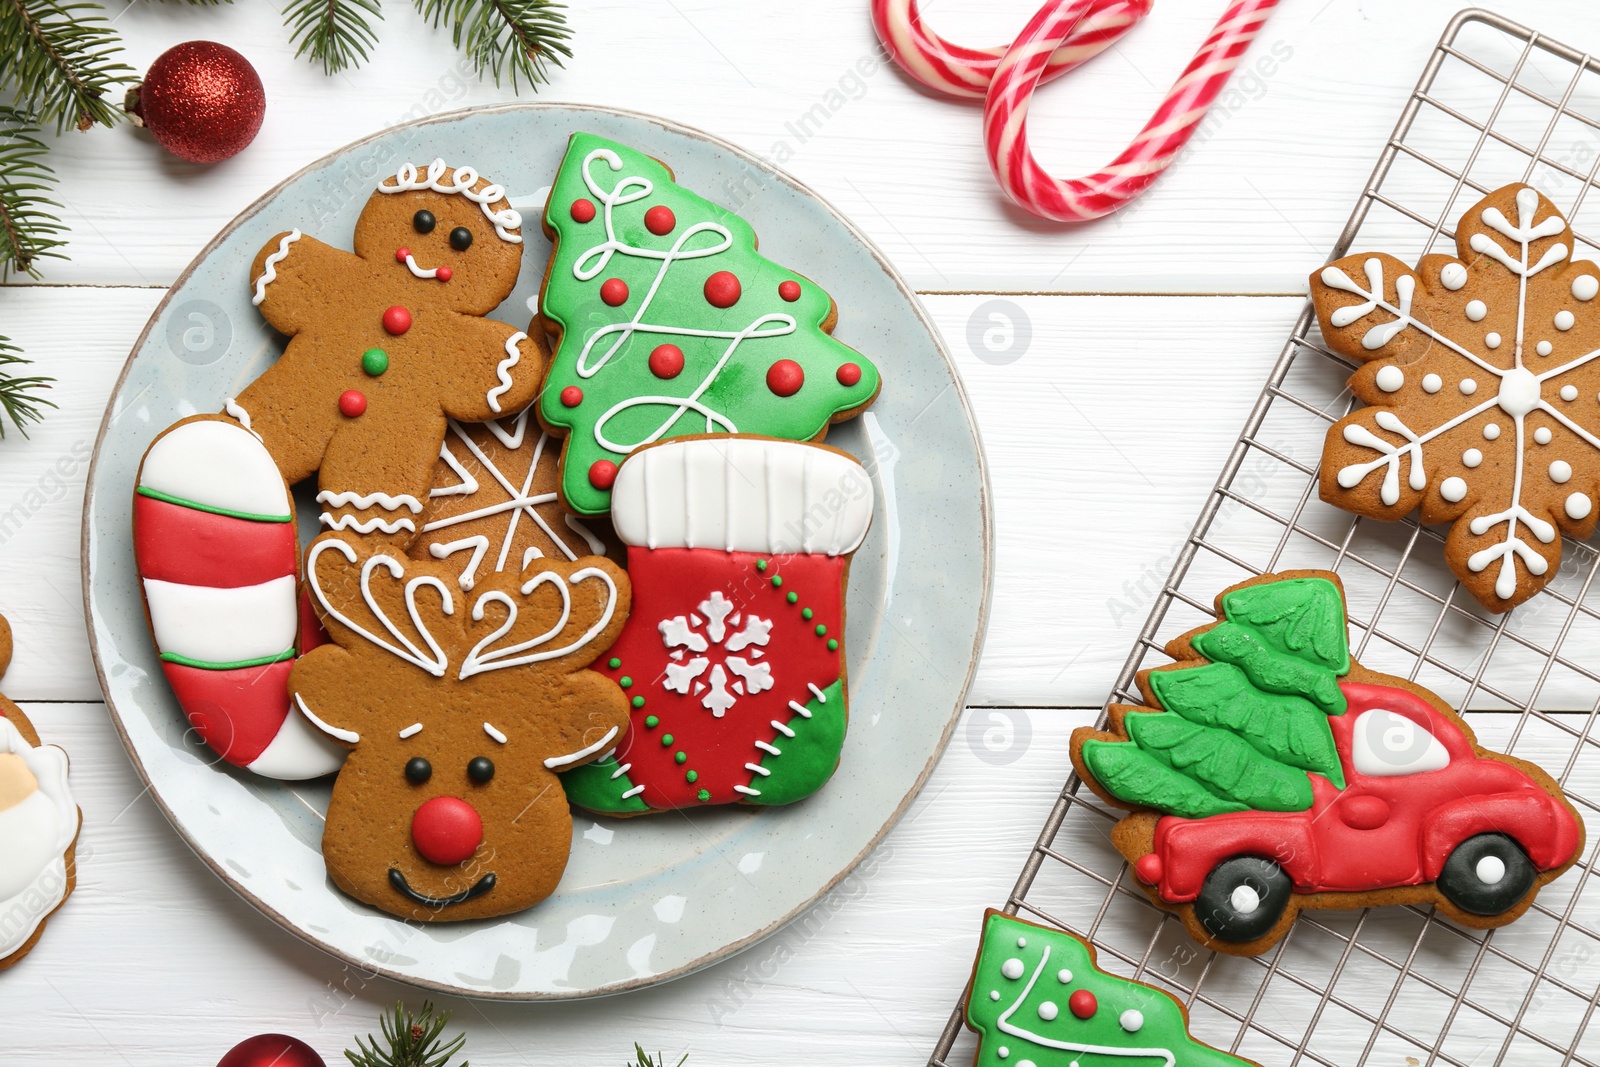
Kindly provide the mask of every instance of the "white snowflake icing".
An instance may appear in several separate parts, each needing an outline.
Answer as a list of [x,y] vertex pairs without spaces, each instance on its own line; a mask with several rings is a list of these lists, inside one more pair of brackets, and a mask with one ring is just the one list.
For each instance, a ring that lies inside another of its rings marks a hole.
[[[1499,350],[1504,338],[1472,327],[1490,312],[1482,300],[1470,300],[1462,310],[1465,321],[1451,326],[1452,315],[1432,315],[1426,323],[1412,312],[1418,277],[1410,272],[1393,277],[1394,300],[1388,299],[1384,262],[1375,256],[1361,261],[1362,282],[1336,264],[1325,268],[1318,277],[1324,287],[1360,297],[1362,302],[1336,308],[1326,319],[1333,328],[1349,327],[1381,310],[1394,318],[1373,322],[1359,340],[1363,350],[1379,352],[1409,326],[1433,341],[1433,347],[1413,364],[1383,366],[1372,381],[1384,394],[1394,394],[1414,381],[1430,396],[1438,394],[1444,380],[1455,380],[1464,407],[1431,429],[1419,430],[1407,424],[1404,398],[1387,401],[1396,407],[1356,413],[1398,440],[1386,439],[1355,420],[1343,425],[1343,441],[1374,453],[1372,459],[1344,464],[1335,474],[1338,485],[1349,490],[1378,474],[1378,498],[1389,508],[1401,501],[1401,477],[1414,492],[1426,489],[1430,481],[1429,459],[1436,467],[1461,445],[1441,445],[1446,452],[1436,455],[1426,446],[1455,428],[1491,411],[1507,417],[1483,426],[1482,437],[1491,442],[1501,437],[1501,421],[1514,430],[1515,466],[1509,500],[1474,502],[1468,529],[1478,537],[1494,533],[1496,541],[1470,554],[1466,565],[1473,574],[1498,566],[1493,592],[1502,599],[1512,598],[1517,588],[1516,560],[1536,577],[1547,573],[1549,561],[1528,538],[1550,546],[1558,537],[1556,526],[1527,507],[1528,479],[1543,475],[1553,485],[1571,477],[1571,466],[1547,456],[1524,463],[1530,443],[1546,447],[1553,439],[1548,427],[1528,428],[1527,416],[1540,412],[1592,448],[1600,449],[1600,437],[1574,419],[1581,419],[1600,431],[1600,410],[1559,409],[1579,396],[1574,385],[1553,381],[1600,357],[1600,350],[1579,352],[1553,366],[1542,366],[1577,320],[1571,310],[1561,309],[1552,320],[1528,321],[1529,280],[1569,259],[1567,243],[1556,241],[1530,262],[1531,243],[1563,234],[1567,223],[1556,211],[1539,220],[1540,198],[1525,186],[1515,193],[1516,223],[1493,205],[1478,213],[1485,227],[1509,240],[1509,247],[1482,231],[1471,235],[1469,249],[1508,270],[1517,280],[1518,301],[1509,367],[1504,352],[1491,359],[1482,350]],[[1455,476],[1436,479],[1441,500],[1454,504],[1467,497],[1468,484]],[[1469,273],[1458,263],[1441,268],[1439,282],[1448,291],[1464,287]],[[1589,514],[1587,494],[1572,494],[1584,502],[1556,504],[1574,521]],[[1581,301],[1594,288],[1585,273],[1572,283],[1571,294]],[[1458,453],[1464,466],[1475,469],[1484,461],[1478,448]],[[1420,374],[1423,361],[1435,369],[1454,370],[1454,375]],[[1541,359],[1530,368],[1534,351]]]
[[682,695],[700,695],[702,705],[716,717],[723,717],[736,703],[739,696],[752,695],[774,687],[770,664],[761,661],[774,623],[750,613],[741,614],[720,591],[714,591],[697,606],[697,611],[663,620],[658,627],[673,662],[667,664],[663,686]]

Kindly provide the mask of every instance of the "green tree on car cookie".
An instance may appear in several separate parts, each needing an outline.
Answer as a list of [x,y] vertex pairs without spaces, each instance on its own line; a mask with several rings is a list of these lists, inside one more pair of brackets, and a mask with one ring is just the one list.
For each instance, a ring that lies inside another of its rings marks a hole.
[[982,942],[973,971],[965,1013],[966,1025],[980,1035],[975,1067],[1196,1067],[1259,1067],[1251,1062],[1200,1043],[1188,1034],[1185,1008],[1161,989],[1106,972],[1097,967],[1094,949],[1088,942],[1065,932],[1025,922],[991,909],[986,915]]
[[634,449],[665,438],[707,433],[754,434],[800,441],[820,439],[831,423],[850,417],[870,403],[881,385],[878,370],[869,360],[829,335],[838,316],[832,298],[813,282],[757,254],[755,233],[745,220],[676,184],[667,166],[633,149],[590,133],[573,135],[546,205],[544,228],[555,244],[541,295],[540,315],[559,340],[539,404],[540,419],[565,437],[561,485],[566,504],[584,514],[605,513],[618,464]]

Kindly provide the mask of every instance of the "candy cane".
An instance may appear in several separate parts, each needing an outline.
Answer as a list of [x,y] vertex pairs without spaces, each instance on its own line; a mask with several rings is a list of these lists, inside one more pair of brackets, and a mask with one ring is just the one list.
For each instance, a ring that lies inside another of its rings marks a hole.
[[[924,25],[915,0],[871,0],[871,14],[876,31],[894,61],[912,77],[933,89],[953,96],[983,99],[1006,48],[972,49],[946,41]],[[1110,46],[1147,14],[1154,0],[1096,0],[1049,57],[1040,81],[1048,81],[1069,71]]]
[[984,142],[991,166],[1008,197],[1030,212],[1056,221],[1080,221],[1103,217],[1142,193],[1177,158],[1278,0],[1235,0],[1134,142],[1107,167],[1084,178],[1055,179],[1032,156],[1025,129],[1029,102],[1039,84],[1075,67],[1116,40],[1149,9],[1147,0],[1053,0],[1042,7],[996,63],[990,53],[952,45],[923,28],[913,0],[873,0],[874,22],[892,57],[919,82],[952,95],[970,96],[986,77]]

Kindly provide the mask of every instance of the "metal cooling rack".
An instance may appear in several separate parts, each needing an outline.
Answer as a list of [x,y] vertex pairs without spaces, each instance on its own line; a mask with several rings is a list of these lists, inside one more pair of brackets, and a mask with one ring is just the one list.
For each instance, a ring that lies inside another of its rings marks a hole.
[[[1483,933],[1454,926],[1426,906],[1302,913],[1288,937],[1262,958],[1246,959],[1200,951],[1172,917],[1151,906],[1108,839],[1118,817],[1071,776],[1044,826],[1004,910],[1082,934],[1098,945],[1102,967],[1166,988],[1187,1005],[1196,1037],[1272,1067],[1310,1063],[1341,1067],[1600,1065],[1600,882],[1591,878],[1600,819],[1600,555],[1589,545],[1566,541],[1561,572],[1542,593],[1506,616],[1489,615],[1455,583],[1442,558],[1443,530],[1354,518],[1318,500],[1316,466],[1327,427],[1353,406],[1344,384],[1353,366],[1323,348],[1309,303],[1302,313],[1107,702],[1139,703],[1136,672],[1166,662],[1165,640],[1213,618],[1208,608],[1221,588],[1265,571],[1315,566],[1339,571],[1348,592],[1354,654],[1370,667],[1418,680],[1461,709],[1507,713],[1472,718],[1483,744],[1535,760],[1558,778],[1591,827],[1589,852],[1572,870],[1543,889],[1535,907],[1511,926]],[[1413,262],[1425,252],[1454,250],[1453,223],[1479,196],[1514,179],[1531,182],[1564,208],[1586,259],[1600,251],[1600,185],[1600,61],[1496,15],[1471,9],[1456,16],[1443,34],[1330,257],[1339,258],[1357,243]],[[956,1009],[928,1063],[934,1067],[969,1063],[974,1042]]]

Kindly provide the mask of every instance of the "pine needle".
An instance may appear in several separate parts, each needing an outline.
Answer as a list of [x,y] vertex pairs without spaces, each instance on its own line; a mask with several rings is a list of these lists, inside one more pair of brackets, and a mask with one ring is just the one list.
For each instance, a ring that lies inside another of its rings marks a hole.
[[34,116],[39,125],[54,125],[58,133],[72,126],[84,131],[96,124],[111,126],[124,116],[107,98],[112,89],[135,80],[135,71],[114,58],[121,50],[119,40],[98,4],[61,2],[57,0],[0,0],[0,86],[13,93],[18,108]]
[[296,58],[306,54],[328,74],[359,66],[369,58],[369,51],[376,43],[376,34],[364,15],[383,17],[377,0],[291,0],[284,8],[284,24],[292,28],[291,43],[298,43]]
[[48,147],[39,139],[40,129],[15,108],[0,107],[0,280],[7,278],[14,269],[37,277],[37,260],[44,258],[65,258],[59,249],[63,247],[65,228],[53,211],[61,208],[47,197],[56,179],[43,160]]
[[[447,1061],[462,1049],[466,1040],[463,1033],[446,1042],[441,1035],[451,1016],[449,1012],[436,1013],[432,1002],[425,1002],[419,1014],[414,1015],[401,1003],[397,1003],[392,1013],[380,1017],[382,1044],[370,1034],[364,1039],[357,1038],[357,1051],[346,1051],[345,1055],[354,1067],[448,1067]],[[469,1067],[464,1060],[456,1067]]]
[[[652,1058],[640,1045],[636,1043],[635,1048],[636,1060],[632,1063],[624,1064],[624,1067],[665,1067],[665,1061],[660,1051]],[[689,1060],[686,1053],[674,1067],[681,1067]]]
[[523,81],[532,89],[548,81],[549,65],[562,67],[562,56],[570,58],[573,53],[566,43],[572,35],[566,23],[565,6],[552,0],[415,0],[417,10],[437,29],[441,24],[450,27],[453,45],[465,51],[480,78],[489,73],[497,87],[505,76],[515,91]]
[[[41,376],[15,376],[7,368],[30,364],[19,349],[4,336],[0,336],[0,410],[24,437],[28,437],[26,423],[41,421],[43,414],[40,406],[57,407],[51,400],[35,395],[39,391],[48,389],[55,379]],[[0,438],[4,438],[6,432],[4,419],[0,419]]]

